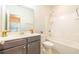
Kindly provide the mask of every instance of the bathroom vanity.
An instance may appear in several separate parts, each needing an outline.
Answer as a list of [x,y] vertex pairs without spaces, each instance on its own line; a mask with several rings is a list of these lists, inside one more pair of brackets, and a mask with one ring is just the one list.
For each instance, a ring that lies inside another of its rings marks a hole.
[[24,35],[16,37],[11,38],[13,37],[8,37],[4,38],[4,43],[2,44],[0,44],[0,54],[40,54],[40,35],[38,34],[31,34],[29,35]]

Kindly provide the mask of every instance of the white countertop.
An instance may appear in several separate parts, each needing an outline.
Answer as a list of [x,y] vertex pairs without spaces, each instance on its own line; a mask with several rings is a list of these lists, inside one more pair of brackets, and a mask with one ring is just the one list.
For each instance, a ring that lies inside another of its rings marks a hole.
[[28,34],[24,34],[16,35],[10,35],[6,37],[0,37],[0,43],[3,44],[4,44],[5,41],[18,39],[19,38],[30,37],[39,35],[41,34],[36,33],[30,34],[29,32]]

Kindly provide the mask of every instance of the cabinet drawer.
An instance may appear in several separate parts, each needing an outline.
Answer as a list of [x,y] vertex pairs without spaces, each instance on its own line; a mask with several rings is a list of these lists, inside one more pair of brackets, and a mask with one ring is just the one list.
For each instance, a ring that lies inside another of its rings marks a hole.
[[23,45],[19,46],[8,49],[1,51],[0,52],[2,54],[26,54],[26,45]]
[[31,42],[39,40],[40,42],[40,35],[36,36],[30,37],[28,39],[28,43]]
[[14,40],[6,41],[3,46],[3,49],[5,49],[17,46],[21,45],[26,43],[26,39],[16,39]]

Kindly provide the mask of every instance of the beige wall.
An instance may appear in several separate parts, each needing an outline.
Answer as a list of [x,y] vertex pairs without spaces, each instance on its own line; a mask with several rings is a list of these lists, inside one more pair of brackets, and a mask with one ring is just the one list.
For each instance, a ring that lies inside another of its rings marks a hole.
[[35,19],[34,23],[35,21],[36,32],[40,32],[39,33],[42,31],[44,35],[45,36],[46,36],[49,28],[48,27],[48,20],[50,17],[49,16],[51,12],[52,9],[51,6],[37,6],[35,10]]

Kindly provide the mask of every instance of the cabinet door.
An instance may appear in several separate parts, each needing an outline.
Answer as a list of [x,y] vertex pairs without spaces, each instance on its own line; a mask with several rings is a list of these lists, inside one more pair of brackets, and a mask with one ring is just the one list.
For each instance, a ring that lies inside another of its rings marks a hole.
[[28,46],[28,54],[39,54],[40,52],[40,41],[34,41],[36,42],[29,43]]
[[26,45],[23,45],[19,46],[12,48],[1,51],[1,53],[6,54],[26,54]]

